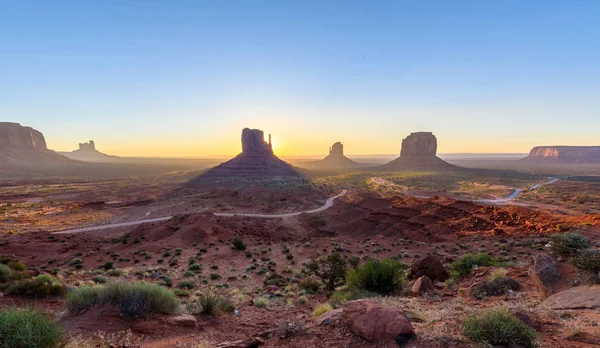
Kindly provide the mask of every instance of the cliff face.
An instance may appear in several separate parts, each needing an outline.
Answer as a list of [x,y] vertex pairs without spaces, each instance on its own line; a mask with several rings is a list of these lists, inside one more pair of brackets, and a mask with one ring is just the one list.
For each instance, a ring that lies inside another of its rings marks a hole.
[[7,164],[37,164],[41,162],[64,162],[70,160],[52,151],[47,149],[47,145],[44,137],[42,133],[30,127],[24,127],[17,123],[5,122],[0,122],[0,163]]
[[26,149],[31,149],[45,151],[47,147],[45,139],[42,133],[30,127],[24,127],[17,123],[4,122],[0,122],[0,148],[11,147]]
[[600,163],[600,146],[539,146],[532,149],[527,159],[535,161],[554,162],[590,163]]

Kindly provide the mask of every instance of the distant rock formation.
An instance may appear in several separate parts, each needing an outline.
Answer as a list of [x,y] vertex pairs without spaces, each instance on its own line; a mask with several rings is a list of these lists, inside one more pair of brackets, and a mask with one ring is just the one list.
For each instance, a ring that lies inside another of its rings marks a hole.
[[451,170],[459,168],[446,162],[436,156],[437,150],[437,138],[430,132],[416,132],[411,134],[402,141],[402,147],[400,157],[384,165],[377,167],[378,170],[393,171],[433,170],[437,171],[442,170]]
[[69,162],[70,160],[48,149],[45,139],[42,133],[30,127],[26,127],[22,126],[18,123],[4,122],[0,122],[0,163],[5,164],[37,164],[41,162]]
[[600,146],[539,146],[533,148],[526,160],[536,162],[549,162],[572,163],[600,163]]
[[105,154],[97,150],[96,150],[94,141],[92,139],[87,143],[79,143],[79,149],[71,152],[61,152],[61,154],[69,158],[76,160],[87,162],[114,162],[119,160],[119,157]]
[[343,144],[340,142],[335,142],[329,149],[329,155],[322,160],[310,162],[305,165],[308,167],[314,168],[331,169],[354,168],[362,166],[361,164],[354,161],[350,159],[344,155]]
[[193,186],[199,186],[213,183],[217,181],[225,182],[229,180],[244,179],[252,179],[272,177],[301,177],[294,167],[275,156],[273,153],[270,134],[268,143],[264,139],[264,134],[262,130],[245,128],[243,129],[241,138],[242,144],[242,152],[238,155],[230,160],[210,169],[205,173],[196,178],[189,183]]

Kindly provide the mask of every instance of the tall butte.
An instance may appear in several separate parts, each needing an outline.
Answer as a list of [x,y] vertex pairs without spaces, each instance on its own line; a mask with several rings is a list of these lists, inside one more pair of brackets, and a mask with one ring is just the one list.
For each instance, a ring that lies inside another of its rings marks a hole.
[[378,170],[393,171],[431,170],[439,171],[440,170],[451,170],[459,168],[446,162],[436,156],[437,150],[437,138],[430,132],[413,132],[402,141],[402,147],[400,157],[384,165],[377,167]]
[[54,163],[69,162],[71,160],[58,154],[53,151],[48,149],[45,139],[42,133],[30,127],[24,127],[17,123],[5,122],[0,122],[0,163],[7,165],[36,165],[42,163]]
[[81,161],[88,162],[113,162],[119,160],[119,157],[105,154],[101,152],[96,149],[94,141],[90,140],[89,142],[83,143],[79,143],[79,149],[71,152],[61,152],[61,154],[69,158]]
[[356,168],[362,165],[350,159],[344,155],[344,148],[342,142],[335,142],[329,149],[329,155],[321,160],[308,163],[308,166],[312,166],[322,168],[327,168],[331,169],[338,168]]
[[301,175],[289,164],[283,161],[274,155],[271,142],[271,137],[269,134],[269,141],[265,142],[263,130],[244,128],[241,135],[242,148],[242,152],[235,157],[209,170],[191,181],[191,185],[201,185],[230,178],[233,179],[252,179],[272,177],[300,177]]

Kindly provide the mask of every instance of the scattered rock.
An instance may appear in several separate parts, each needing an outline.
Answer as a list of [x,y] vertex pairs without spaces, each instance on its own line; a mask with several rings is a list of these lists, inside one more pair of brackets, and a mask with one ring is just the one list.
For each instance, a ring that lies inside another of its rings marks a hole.
[[557,261],[552,255],[546,254],[541,254],[533,257],[533,264],[529,269],[528,273],[538,293],[543,300],[553,293],[553,288],[560,275],[557,268]]
[[499,278],[479,285],[472,288],[470,292],[470,297],[477,299],[482,299],[489,296],[501,296],[505,294],[511,290],[516,291],[520,290],[522,287],[520,283],[512,278],[505,277],[503,278]]
[[415,334],[409,320],[401,308],[387,307],[381,305],[374,301],[368,300],[357,300],[348,302],[345,304],[343,312],[343,321],[355,335],[359,336],[368,341],[393,340],[399,345],[403,345],[414,338]]
[[219,344],[214,348],[255,348],[260,346],[264,344],[265,342],[262,338],[258,337],[254,337],[243,340],[224,342]]
[[187,314],[183,314],[176,316],[169,319],[169,323],[173,325],[185,327],[195,327],[197,323],[197,321],[195,317],[191,315]]
[[411,290],[411,295],[416,296],[418,296],[428,292],[435,292],[435,288],[431,280],[427,276],[423,276],[419,278],[418,278],[414,284]]
[[426,276],[433,282],[438,281],[443,282],[447,280],[450,276],[448,272],[438,258],[432,255],[430,255],[418,261],[414,262],[411,266],[407,276],[408,279],[416,279],[421,277]]
[[528,315],[522,312],[517,311],[513,313],[516,317],[528,326],[533,329],[537,331],[539,331],[541,327],[541,326],[538,322],[538,321],[532,318]]
[[549,296],[542,304],[542,305],[551,309],[559,310],[574,309],[595,309],[600,308],[600,285],[592,285],[588,286],[580,286],[571,288]]
[[325,325],[336,326],[342,319],[343,309],[337,309],[335,310],[331,310],[317,318],[316,322],[318,326]]

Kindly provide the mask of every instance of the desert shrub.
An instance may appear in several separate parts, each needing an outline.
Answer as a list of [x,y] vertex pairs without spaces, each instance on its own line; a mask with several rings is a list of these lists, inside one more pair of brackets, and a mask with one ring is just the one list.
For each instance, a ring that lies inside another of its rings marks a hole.
[[211,292],[207,292],[196,299],[189,302],[186,306],[189,313],[198,315],[199,314],[209,316],[213,316],[217,315],[222,312],[231,312],[236,309],[230,298],[225,296],[219,295]]
[[304,271],[307,275],[319,277],[325,285],[326,290],[333,291],[339,285],[344,285],[347,268],[347,260],[337,253],[333,253],[325,257],[311,260],[304,264]]
[[110,261],[107,262],[100,266],[100,267],[105,269],[106,270],[110,270],[114,268],[114,262]]
[[469,316],[463,323],[463,334],[473,341],[485,343],[492,345],[504,345],[504,346],[516,344],[526,347],[535,347],[536,333],[518,318],[511,314],[505,309],[493,309],[478,315]]
[[179,301],[174,293],[160,286],[146,283],[123,283],[119,282],[98,286],[86,286],[78,288],[69,293],[67,297],[67,306],[70,312],[77,312],[98,305],[112,305],[119,309],[122,315],[127,318],[139,318],[154,313],[170,314],[176,312],[179,307]]
[[185,280],[179,281],[178,288],[183,289],[188,289],[190,290],[194,288],[195,286],[195,281],[192,279],[187,279]]
[[318,281],[314,279],[310,278],[307,278],[302,280],[298,283],[298,287],[302,290],[303,290],[307,293],[312,294],[318,293],[321,287],[321,283]]
[[460,278],[470,274],[473,269],[477,266],[492,266],[497,263],[497,260],[485,253],[480,253],[476,255],[467,254],[451,264],[451,274],[453,278]]
[[246,246],[242,239],[236,236],[232,239],[231,243],[234,249],[239,250],[245,250],[246,248]]
[[26,269],[25,265],[19,262],[15,261],[12,261],[8,263],[9,268],[13,270],[21,272],[26,270]]
[[268,300],[265,300],[267,299],[260,297],[262,298],[258,298],[253,301],[253,305],[258,308],[260,308],[262,309],[267,307],[268,305]]
[[104,276],[100,275],[97,275],[92,278],[93,281],[98,284],[103,284],[108,282],[108,278]]
[[398,261],[389,258],[382,260],[372,259],[361,265],[355,269],[348,269],[346,280],[349,288],[362,291],[372,292],[384,295],[390,294],[400,289],[402,282],[405,277],[405,273],[408,266]]
[[522,287],[520,283],[512,278],[505,277],[503,278],[498,278],[491,281],[477,286],[471,290],[471,297],[478,299],[481,299],[490,296],[500,296],[506,294],[510,290],[517,291],[521,289]]
[[551,240],[551,251],[556,254],[562,256],[572,256],[576,255],[583,250],[589,248],[590,244],[588,239],[579,232],[569,232],[562,234],[556,234],[552,235]]
[[9,295],[26,296],[40,298],[55,296],[61,296],[65,295],[67,291],[66,286],[57,279],[49,274],[43,274],[33,278],[24,280],[16,281],[10,284],[5,292]]
[[173,291],[176,296],[179,297],[189,297],[189,292],[187,290],[181,289],[174,289]]
[[172,278],[166,275],[162,275],[158,278],[160,279],[159,285],[171,288],[173,284],[173,282]]
[[573,264],[578,268],[596,273],[600,271],[600,251],[595,249],[583,250],[579,255],[578,255],[572,259]]
[[303,305],[305,305],[309,303],[310,302],[308,298],[305,296],[300,296],[298,299],[298,304]]
[[83,264],[83,260],[82,260],[79,258],[74,258],[70,260],[66,263],[70,266],[75,266]]
[[495,270],[491,273],[490,279],[493,280],[497,279],[504,278],[506,277],[507,273],[505,269],[500,268]]
[[201,272],[202,270],[202,266],[198,263],[194,263],[190,265],[189,264],[188,270],[194,272]]
[[327,303],[323,304],[318,304],[315,308],[314,312],[313,313],[314,317],[317,318],[328,312],[332,310],[332,306]]
[[47,348],[62,347],[64,343],[64,334],[63,329],[60,324],[50,319],[42,312],[37,310],[26,308],[5,308],[0,311],[0,347],[7,348],[18,348],[29,347],[33,348],[42,347]]
[[12,279],[12,270],[7,265],[1,264],[0,265],[0,282],[6,282]]

